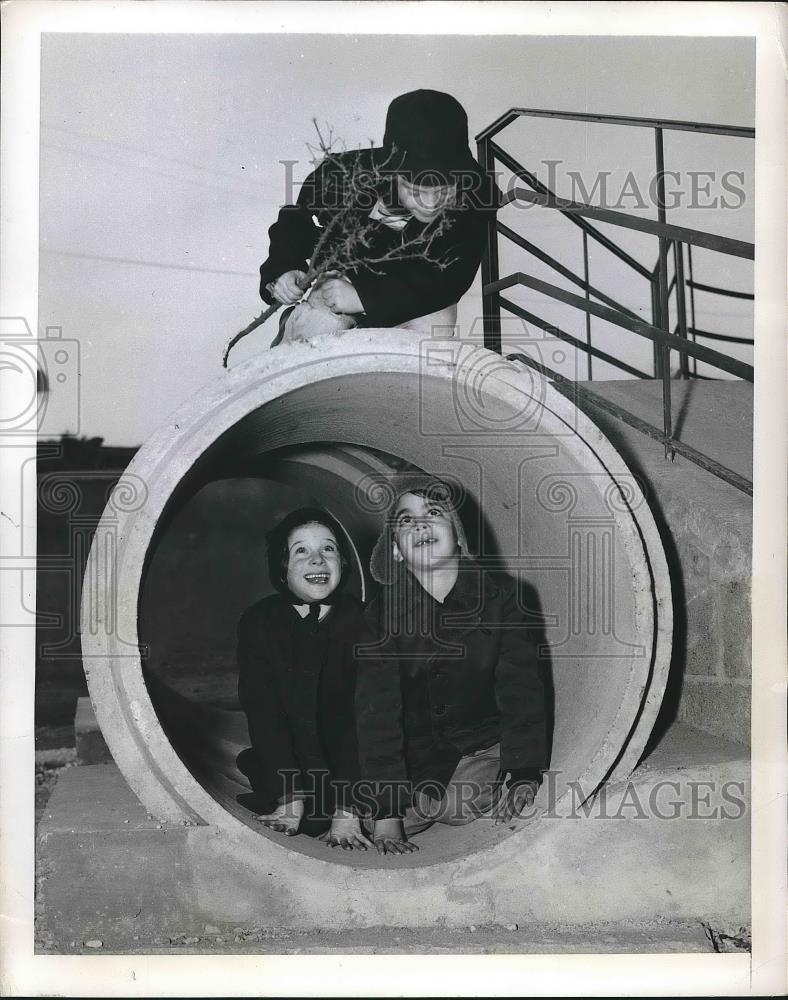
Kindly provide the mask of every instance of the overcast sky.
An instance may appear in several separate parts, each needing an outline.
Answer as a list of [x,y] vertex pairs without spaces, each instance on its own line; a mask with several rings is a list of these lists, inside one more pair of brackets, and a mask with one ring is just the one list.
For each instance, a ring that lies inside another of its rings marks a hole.
[[[754,43],[746,39],[619,38],[490,36],[134,35],[51,34],[42,38],[40,206],[41,210],[40,327],[61,326],[64,337],[79,340],[82,371],[80,421],[56,429],[103,436],[108,444],[138,445],[183,401],[220,373],[220,353],[226,339],[259,312],[257,269],[267,253],[267,231],[287,193],[284,160],[297,160],[295,179],[305,176],[313,115],[330,125],[350,148],[381,139],[387,104],[398,94],[421,86],[450,91],[468,110],[472,136],[512,106],[684,119],[739,125],[754,125]],[[610,191],[619,190],[630,168],[647,186],[653,162],[653,132],[530,119],[519,121],[500,142],[542,176],[548,159],[562,161],[556,169],[559,193],[568,193],[567,170],[580,170],[589,189],[600,170],[611,170]],[[752,143],[680,133],[666,137],[666,165],[677,170],[742,170],[744,188],[752,194]],[[583,265],[578,231],[545,211],[518,211],[512,224],[576,269]],[[675,211],[668,220],[752,241],[752,198],[736,210]],[[592,279],[636,309],[647,307],[647,292],[602,255],[592,257]],[[697,263],[701,280],[751,290],[750,267],[709,253]],[[729,302],[705,304],[717,329],[732,333],[748,323],[746,308]],[[479,280],[460,307],[460,334],[468,334],[480,312]],[[266,347],[274,331],[265,327],[236,350],[234,363]],[[624,243],[653,267],[657,241],[624,235]],[[600,343],[629,357],[619,333],[599,327]],[[502,265],[524,270],[524,256],[503,255]],[[580,336],[584,321],[574,316],[561,321]],[[530,272],[562,285],[538,264]],[[518,299],[534,307],[536,299],[521,292]]]

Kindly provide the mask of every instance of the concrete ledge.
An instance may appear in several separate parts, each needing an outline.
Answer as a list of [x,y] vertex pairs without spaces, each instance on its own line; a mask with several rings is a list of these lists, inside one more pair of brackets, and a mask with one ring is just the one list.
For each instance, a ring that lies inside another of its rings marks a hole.
[[156,935],[169,925],[190,926],[183,888],[190,878],[189,858],[186,848],[186,828],[166,827],[148,818],[113,763],[72,768],[58,780],[39,826],[36,858],[37,876],[37,930],[44,939],[63,943],[101,938],[109,929],[114,937],[131,943],[135,935]]
[[[457,927],[518,924],[521,928],[553,924],[580,926],[599,923],[704,920],[716,925],[746,924],[749,919],[749,767],[743,747],[715,741],[683,726],[658,749],[629,781],[609,788],[587,813],[534,819],[527,859],[499,852],[496,865],[467,864],[452,882],[441,877],[441,866],[401,868],[393,858],[379,868],[332,863],[328,848],[321,883],[303,879],[302,856],[283,843],[266,871],[215,826],[188,827],[157,822],[146,815],[114,765],[95,765],[67,771],[57,784],[39,830],[38,912],[40,937],[52,949],[67,950],[71,942],[94,938],[128,948],[135,940],[204,934],[205,925],[242,925],[265,930],[382,927]],[[680,812],[674,820],[653,815],[654,807],[663,815]]]

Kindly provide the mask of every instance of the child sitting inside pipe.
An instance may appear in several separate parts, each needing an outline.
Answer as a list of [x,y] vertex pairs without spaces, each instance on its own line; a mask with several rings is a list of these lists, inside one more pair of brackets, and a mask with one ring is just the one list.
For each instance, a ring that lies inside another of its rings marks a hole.
[[269,232],[270,254],[260,269],[260,295],[266,303],[299,304],[316,263],[312,254],[320,244],[322,257],[329,259],[343,240],[349,249],[339,253],[343,271],[323,276],[306,300],[282,316],[278,340],[308,339],[311,334],[337,331],[351,327],[399,327],[429,334],[434,326],[454,326],[457,301],[471,286],[485,250],[488,228],[501,201],[501,192],[488,172],[473,158],[468,145],[467,113],[452,95],[432,90],[417,90],[394,98],[388,109],[382,147],[330,154],[304,182],[295,205],[284,205]]
[[268,828],[289,836],[297,834],[304,820],[332,819],[322,838],[331,847],[366,849],[371,846],[352,807],[353,788],[359,776],[354,715],[355,667],[352,650],[363,624],[361,605],[351,596],[341,592],[349,561],[342,530],[326,512],[308,507],[291,513],[268,535],[269,575],[277,592],[245,610],[238,627],[239,700],[247,718],[251,747],[238,755],[238,767],[247,777],[264,810],[256,818]]
[[465,533],[447,485],[431,476],[405,474],[396,484],[384,527],[371,557],[371,574],[383,587],[367,608],[367,620],[378,641],[358,650],[357,699],[356,711],[362,776],[374,790],[372,838],[379,853],[405,854],[418,848],[407,838],[436,822],[460,826],[484,814],[505,823],[532,803],[548,761],[544,689],[534,645],[519,608],[515,581],[500,573],[487,572],[469,554]]

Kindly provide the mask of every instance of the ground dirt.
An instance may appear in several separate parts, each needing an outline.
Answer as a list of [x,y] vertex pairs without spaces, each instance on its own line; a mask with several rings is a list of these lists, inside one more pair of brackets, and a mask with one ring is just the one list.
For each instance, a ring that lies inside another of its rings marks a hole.
[[[280,931],[251,927],[223,927],[207,924],[204,934],[192,936],[183,934],[150,938],[140,936],[129,941],[115,942],[107,937],[69,943],[67,954],[225,954],[238,955],[261,954],[478,954],[708,953],[716,951],[702,922],[666,922],[625,926],[606,924],[582,926],[557,925],[517,926],[485,925],[457,928],[440,927],[423,929],[376,927],[339,931]],[[37,953],[56,953],[44,940],[37,942]],[[747,951],[746,946],[730,950]]]

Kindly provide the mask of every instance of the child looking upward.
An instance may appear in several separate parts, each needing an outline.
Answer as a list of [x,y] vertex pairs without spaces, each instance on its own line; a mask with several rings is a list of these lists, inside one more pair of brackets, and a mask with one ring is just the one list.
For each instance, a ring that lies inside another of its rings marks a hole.
[[330,846],[367,849],[369,845],[352,806],[353,785],[359,776],[354,715],[355,669],[353,650],[363,624],[361,605],[351,596],[339,592],[348,562],[341,530],[325,511],[309,508],[292,512],[268,535],[270,580],[278,592],[247,609],[238,626],[239,699],[247,717],[251,747],[238,755],[238,768],[247,776],[263,810],[256,818],[269,828],[287,835],[296,835],[305,816],[318,819],[331,817],[330,829],[324,838]]
[[[371,573],[383,588],[367,609],[367,621],[378,640],[369,650],[358,649],[357,719],[362,776],[376,788],[372,836],[379,853],[403,854],[416,848],[407,838],[435,821],[458,826],[490,812],[498,822],[507,821],[531,803],[549,759],[546,734],[544,692],[534,645],[519,610],[515,582],[502,574],[486,572],[469,556],[464,531],[445,485],[434,478],[405,476],[399,485],[383,531],[372,554]],[[504,775],[508,786],[500,795]]]

